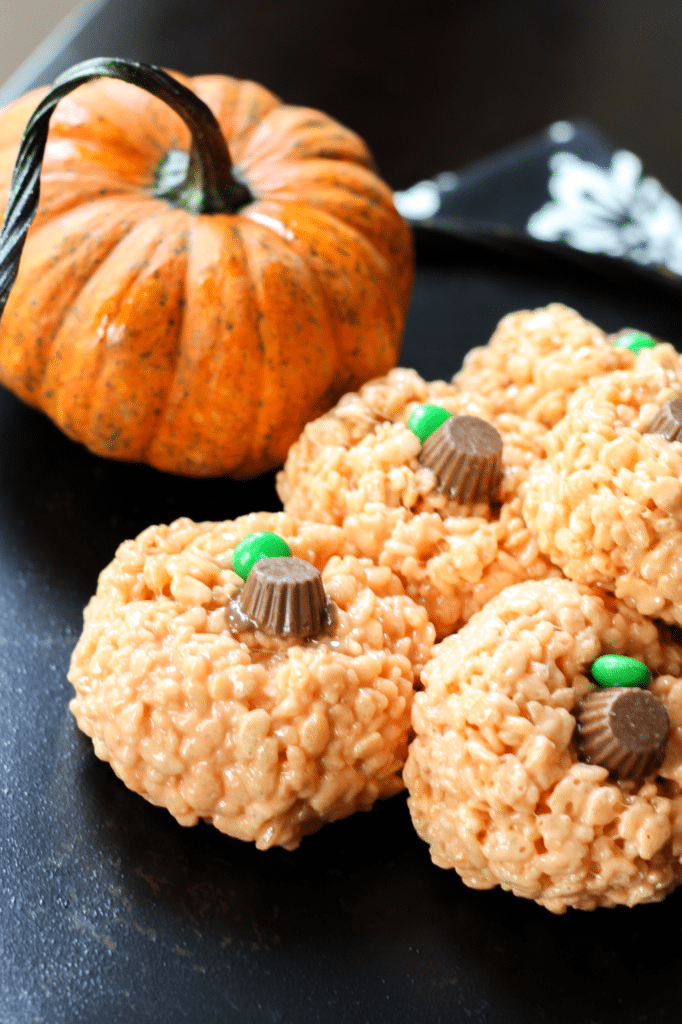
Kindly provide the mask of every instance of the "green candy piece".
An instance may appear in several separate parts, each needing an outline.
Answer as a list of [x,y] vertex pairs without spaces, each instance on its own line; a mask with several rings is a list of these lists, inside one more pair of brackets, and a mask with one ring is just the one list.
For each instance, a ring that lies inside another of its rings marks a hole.
[[621,336],[617,340],[613,342],[613,347],[620,347],[627,348],[637,354],[643,349],[656,347],[656,341],[652,336],[643,332],[633,332]]
[[285,540],[278,535],[267,531],[259,531],[251,534],[244,538],[236,547],[233,554],[233,571],[245,580],[248,576],[255,562],[263,558],[282,557],[292,557],[292,552]]
[[637,687],[644,688],[648,686],[652,678],[652,674],[648,667],[636,659],[619,655],[605,655],[597,658],[591,668],[592,678],[603,687]]
[[432,434],[447,420],[453,415],[441,407],[429,404],[425,404],[417,407],[412,413],[409,419],[408,424],[409,429],[423,442]]

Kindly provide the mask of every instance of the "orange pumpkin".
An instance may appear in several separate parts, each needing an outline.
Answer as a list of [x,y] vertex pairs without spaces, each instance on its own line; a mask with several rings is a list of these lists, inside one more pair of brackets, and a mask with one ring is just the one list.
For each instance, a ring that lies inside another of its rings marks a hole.
[[192,476],[253,476],[280,464],[305,423],[369,378],[386,372],[397,360],[414,271],[410,231],[394,208],[391,190],[377,175],[363,140],[319,111],[286,105],[257,83],[215,75],[191,78],[123,60],[98,58],[75,66],[48,88],[30,93],[0,113],[0,206],[8,206],[0,240],[0,335],[0,381],[26,402],[44,411],[66,434],[102,456],[149,463],[159,469]]

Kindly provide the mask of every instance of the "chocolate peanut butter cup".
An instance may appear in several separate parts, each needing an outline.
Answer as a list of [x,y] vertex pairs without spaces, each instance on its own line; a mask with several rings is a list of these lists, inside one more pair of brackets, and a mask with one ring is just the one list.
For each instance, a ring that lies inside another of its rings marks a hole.
[[637,687],[623,687],[593,691],[580,702],[576,713],[577,723],[576,737],[580,759],[588,763],[604,766],[616,779],[640,781],[655,772],[664,761],[670,730],[670,722],[663,703],[651,692]]
[[682,399],[672,399],[662,407],[643,433],[658,434],[669,440],[680,440],[682,436]]
[[326,598],[319,571],[307,561],[292,557],[273,557],[259,559],[251,569],[239,597],[239,609],[257,628],[270,635],[282,637],[297,637],[302,639],[319,634],[327,622]]
[[420,462],[434,471],[438,479],[440,488],[456,501],[469,504],[485,500],[495,500],[499,487],[502,468],[502,439],[498,431],[486,421],[472,415],[462,415],[449,418],[425,441],[420,452]]

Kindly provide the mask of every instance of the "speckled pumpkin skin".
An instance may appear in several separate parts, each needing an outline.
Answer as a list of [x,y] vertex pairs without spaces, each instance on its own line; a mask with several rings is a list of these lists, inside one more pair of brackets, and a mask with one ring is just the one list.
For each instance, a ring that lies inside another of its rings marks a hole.
[[[186,77],[172,73],[211,107],[226,138],[236,173],[256,198],[236,214],[192,215],[149,194],[167,152],[190,149],[190,132],[165,103],[127,83],[100,78],[61,100],[52,117],[43,167],[40,204],[22,255],[19,274],[0,322],[0,381],[22,399],[45,412],[68,435],[99,455],[149,464],[182,475],[251,477],[281,464],[304,424],[330,407],[340,395],[392,367],[397,361],[413,276],[411,232],[394,209],[391,190],[374,174],[371,156],[360,138],[318,111],[285,105],[260,85],[223,76]],[[0,208],[4,208],[22,129],[46,90],[35,90],[0,113]]]

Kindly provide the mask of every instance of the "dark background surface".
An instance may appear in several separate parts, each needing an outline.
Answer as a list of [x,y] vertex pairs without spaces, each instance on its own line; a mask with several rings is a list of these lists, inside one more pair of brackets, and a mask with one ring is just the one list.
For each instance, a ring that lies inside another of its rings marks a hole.
[[[217,520],[278,506],[271,476],[249,483],[180,480],[143,467],[106,462],[68,441],[45,419],[2,391],[0,395],[0,883],[0,1023],[126,1024],[248,1022],[552,1024],[677,1024],[682,996],[680,892],[661,905],[558,916],[506,893],[468,891],[453,873],[436,869],[412,829],[403,797],[307,837],[299,851],[261,853],[204,825],[184,831],[167,815],[126,790],[78,732],[68,710],[67,666],[98,574],[122,540],[153,524],[181,516]],[[590,117],[618,144],[634,150],[673,193],[682,196],[682,150],[678,139],[682,10],[677,3],[540,0],[536,2],[308,3],[111,0],[47,68],[33,68],[35,81],[47,81],[74,61],[101,53],[147,60],[189,72],[221,71],[257,79],[289,101],[323,108],[367,137],[385,177],[396,187],[484,156],[561,118]],[[560,263],[512,261],[456,243],[419,249],[418,273],[401,361],[430,378],[451,376],[469,347],[485,342],[498,319],[511,310],[563,300],[608,330],[637,325],[682,346],[680,299],[653,289],[615,286]]]
[[[291,103],[317,106],[359,132],[370,144],[384,177],[397,189],[444,170],[457,169],[546,127],[551,121],[581,117],[594,122],[618,145],[633,150],[673,194],[682,198],[682,88],[682,6],[675,0],[419,0],[152,0],[109,0],[75,39],[65,44],[52,62],[29,66],[25,85],[47,83],[68,66],[86,57],[108,55],[148,61],[193,74],[219,72],[255,79]],[[0,91],[0,102],[11,98]]]

